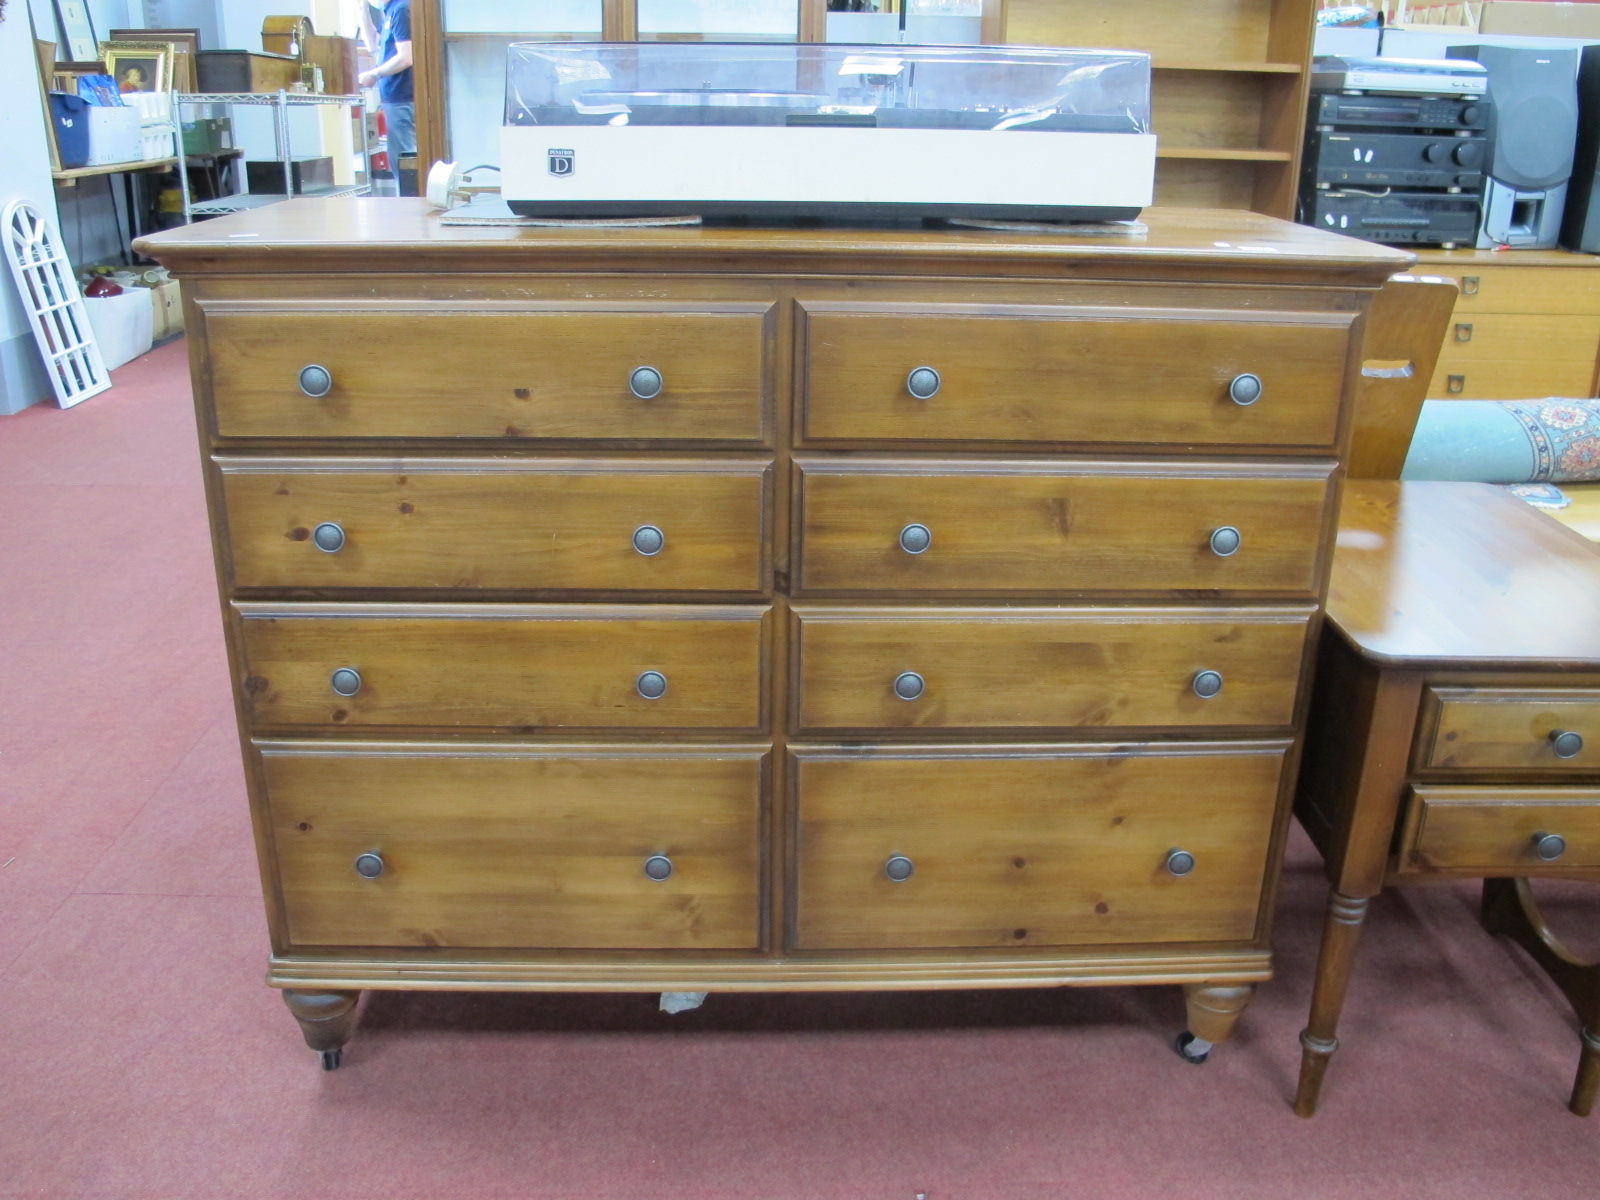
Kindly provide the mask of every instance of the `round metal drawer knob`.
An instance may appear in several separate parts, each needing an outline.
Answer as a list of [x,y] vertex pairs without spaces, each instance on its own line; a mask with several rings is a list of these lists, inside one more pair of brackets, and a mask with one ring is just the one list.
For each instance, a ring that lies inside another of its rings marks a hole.
[[1239,530],[1231,526],[1223,526],[1212,531],[1209,540],[1209,546],[1213,553],[1220,557],[1227,557],[1236,553],[1240,548],[1242,540]]
[[336,553],[344,547],[347,535],[340,525],[330,522],[325,522],[316,526],[312,535],[312,541],[319,550],[329,553]]
[[380,876],[385,868],[385,862],[378,853],[368,852],[360,855],[356,858],[354,864],[356,872],[365,879],[374,879]]
[[903,882],[910,878],[914,871],[914,864],[909,858],[902,855],[894,855],[887,860],[884,867],[884,872],[887,878],[894,882]]
[[330,393],[333,383],[331,371],[326,367],[316,364],[311,364],[303,367],[299,373],[298,379],[299,387],[306,396],[313,398],[323,398]]
[[657,881],[664,881],[672,875],[674,868],[670,859],[664,855],[655,855],[645,860],[644,871],[648,878]]
[[904,551],[911,554],[920,554],[928,550],[931,545],[931,531],[925,526],[921,524],[909,524],[902,529],[899,536],[899,544]]
[[1242,373],[1231,380],[1228,388],[1229,398],[1235,403],[1241,406],[1251,405],[1259,399],[1263,390],[1263,384],[1259,377],[1251,373]]
[[656,700],[665,695],[668,685],[667,679],[661,672],[650,670],[639,675],[636,682],[636,687],[639,695],[648,700]]
[[1171,849],[1165,858],[1166,869],[1175,877],[1183,877],[1190,873],[1194,870],[1196,863],[1194,856],[1190,853],[1181,849]]
[[636,551],[643,556],[653,556],[659,554],[664,547],[664,533],[659,528],[652,525],[644,525],[635,531],[632,538],[632,543]]
[[922,366],[910,371],[906,384],[908,392],[916,399],[925,400],[933,398],[940,389],[942,381],[939,372],[932,367]]
[[1220,673],[1212,670],[1202,670],[1195,675],[1192,682],[1194,694],[1203,699],[1213,698],[1219,694],[1223,686],[1223,678]]
[[894,693],[903,700],[914,700],[922,696],[925,690],[925,682],[922,676],[916,672],[908,671],[898,675],[894,681],[893,686]]
[[1549,736],[1556,756],[1565,759],[1575,758],[1582,751],[1584,743],[1581,735],[1572,731],[1552,730]]
[[356,695],[361,689],[363,681],[358,671],[352,668],[339,668],[334,671],[329,679],[333,691],[340,696],[349,697]]
[[1556,834],[1541,831],[1534,834],[1532,840],[1534,851],[1539,860],[1549,862],[1557,860],[1565,853],[1567,846],[1564,838]]
[[663,374],[657,369],[649,366],[641,366],[634,369],[630,376],[629,383],[630,389],[635,396],[642,399],[652,399],[660,394],[664,386]]

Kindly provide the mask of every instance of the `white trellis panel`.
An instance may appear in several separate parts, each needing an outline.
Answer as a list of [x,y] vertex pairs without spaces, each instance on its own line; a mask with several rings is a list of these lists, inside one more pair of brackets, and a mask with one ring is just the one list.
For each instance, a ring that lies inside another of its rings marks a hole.
[[110,377],[93,335],[81,293],[57,233],[48,218],[20,199],[6,206],[3,219],[8,259],[60,406],[64,409],[112,387]]

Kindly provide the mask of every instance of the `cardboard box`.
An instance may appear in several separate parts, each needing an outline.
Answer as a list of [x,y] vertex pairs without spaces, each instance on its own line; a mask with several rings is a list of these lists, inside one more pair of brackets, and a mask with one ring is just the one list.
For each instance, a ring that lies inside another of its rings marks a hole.
[[153,312],[153,339],[157,341],[184,332],[185,324],[179,282],[174,279],[150,287]]
[[119,295],[83,298],[84,307],[107,369],[114,369],[149,351],[153,343],[154,311],[152,302],[145,288],[128,288]]
[[1478,31],[1484,34],[1581,38],[1593,39],[1600,38],[1600,4],[1552,2],[1548,0],[1489,0],[1482,6]]
[[84,111],[88,121],[88,153],[85,166],[101,166],[132,162],[143,160],[140,115],[135,108],[88,105]]

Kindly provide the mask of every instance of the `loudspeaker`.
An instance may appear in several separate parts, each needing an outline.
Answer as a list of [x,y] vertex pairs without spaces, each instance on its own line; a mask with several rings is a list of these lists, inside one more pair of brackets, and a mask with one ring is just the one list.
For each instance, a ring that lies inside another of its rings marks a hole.
[[1587,253],[1600,253],[1600,179],[1595,178],[1600,171],[1600,44],[1582,47],[1577,85],[1579,112],[1573,171],[1561,231],[1560,244],[1567,249]]
[[1448,47],[1446,56],[1478,61],[1489,71],[1493,131],[1478,244],[1481,249],[1502,245],[1524,248],[1552,248],[1557,244],[1569,179],[1572,174],[1578,119],[1577,76],[1579,57],[1577,48],[1532,49],[1520,47],[1471,45]]

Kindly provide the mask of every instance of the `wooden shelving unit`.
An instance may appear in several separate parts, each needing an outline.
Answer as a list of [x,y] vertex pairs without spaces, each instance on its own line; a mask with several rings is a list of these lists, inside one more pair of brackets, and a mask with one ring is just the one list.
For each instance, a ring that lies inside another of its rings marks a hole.
[[[1292,220],[1295,208],[1303,123],[1307,107],[1315,0],[1008,0],[984,0],[983,37],[989,42],[1138,50],[1151,54],[1153,64],[1153,124],[1159,140],[1156,202],[1210,208],[1244,208]],[[440,0],[413,0],[413,16],[418,54],[418,120],[421,163],[446,157],[444,41],[541,36],[452,33],[441,28]],[[602,0],[603,40],[628,41],[638,39],[637,0]],[[826,0],[795,0],[800,41],[822,40],[826,20]]]
[[1118,48],[1150,52],[1153,62],[1153,123],[1158,139],[1156,202],[1214,208],[1245,208],[1288,219],[1294,216],[1303,123],[1308,97],[1315,0],[1140,0],[1118,4],[1095,0],[1003,0],[998,38],[1007,43]]

